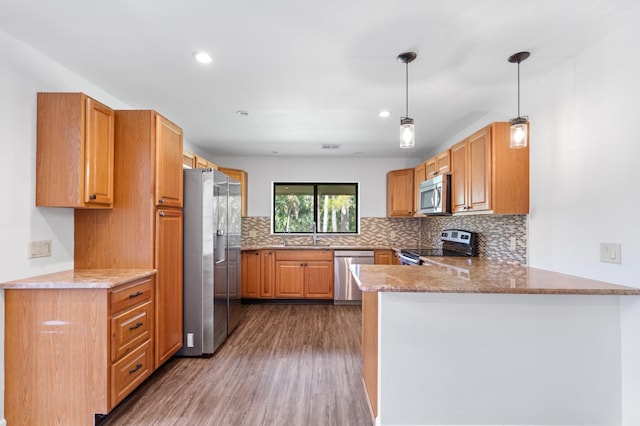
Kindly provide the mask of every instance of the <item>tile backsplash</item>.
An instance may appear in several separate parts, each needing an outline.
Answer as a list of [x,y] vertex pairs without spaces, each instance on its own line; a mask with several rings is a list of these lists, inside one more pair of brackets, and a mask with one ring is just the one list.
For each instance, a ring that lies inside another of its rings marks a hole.
[[[457,215],[455,216],[432,216],[421,219],[421,242],[424,247],[441,247],[440,234],[443,229],[461,229],[478,233],[478,256],[489,259],[512,263],[527,264],[527,228],[528,224],[527,215]],[[512,237],[516,239],[516,250],[511,250],[510,245]]]
[[[433,216],[422,218],[395,218],[375,217],[361,218],[361,235],[320,236],[320,242],[324,244],[348,246],[377,247],[441,247],[440,234],[443,229],[453,228],[466,230],[478,233],[478,255],[485,258],[513,263],[527,264],[527,215],[466,215],[464,216]],[[242,221],[242,247],[249,247],[282,244],[282,236],[270,234],[270,217],[245,217]],[[311,244],[311,236],[288,236],[287,244]],[[516,250],[510,250],[511,237],[516,238]]]
[[[374,247],[393,247],[401,246],[414,247],[420,245],[420,223],[418,219],[390,218],[371,217],[362,219],[360,223],[361,229],[360,235],[348,235],[320,236],[320,242],[324,244],[351,246]],[[242,247],[282,244],[283,240],[281,235],[270,235],[270,217],[244,217],[242,221]],[[311,244],[311,236],[293,236],[287,236],[287,243],[296,244]]]

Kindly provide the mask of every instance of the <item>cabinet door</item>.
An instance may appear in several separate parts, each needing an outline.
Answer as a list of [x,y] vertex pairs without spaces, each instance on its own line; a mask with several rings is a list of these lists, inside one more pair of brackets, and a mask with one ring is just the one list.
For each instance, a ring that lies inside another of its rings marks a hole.
[[85,169],[84,202],[88,204],[98,204],[111,205],[113,201],[113,182],[114,148],[115,112],[99,102],[87,97],[86,102],[85,143]]
[[435,157],[435,164],[436,174],[440,175],[441,174],[446,174],[451,172],[450,164],[451,160],[450,154],[450,150],[448,149],[443,152],[439,154]]
[[275,298],[302,298],[304,294],[304,262],[298,261],[275,261]]
[[375,250],[374,255],[374,263],[377,264],[382,264],[391,265],[393,262],[392,250]]
[[333,299],[334,293],[334,270],[332,262],[322,261],[306,261],[304,267],[304,274],[305,278],[304,289],[304,297],[307,298]]
[[275,258],[273,251],[269,250],[261,250],[260,275],[260,285],[259,296],[262,298],[273,298],[275,294],[274,286]]
[[260,256],[260,251],[256,250],[252,250],[250,251],[243,251],[241,254],[241,263],[242,271],[241,275],[242,285],[241,293],[243,298],[259,298],[261,285],[260,280],[261,271],[260,264],[261,259]]
[[182,159],[183,149],[182,130],[165,118],[156,113],[156,137],[155,190],[155,202],[157,206],[166,207],[182,207],[183,203],[183,178]]
[[195,155],[192,153],[188,151],[183,151],[183,169],[193,169],[195,165]]
[[387,217],[412,217],[414,214],[414,168],[406,169],[390,171],[387,175]]
[[158,209],[156,213],[156,253],[155,266],[157,270],[156,307],[156,342],[155,359],[157,368],[166,361],[182,347],[183,327],[183,295],[182,232],[183,228],[182,211],[178,209]]
[[[437,175],[438,174],[437,167],[437,163],[435,157],[430,159],[425,162],[425,179],[428,179],[433,177]],[[417,186],[420,183],[416,183]]]
[[414,205],[417,211],[420,205],[420,183],[427,179],[427,172],[428,162],[424,162],[414,168],[414,192],[415,196]]
[[467,142],[464,140],[454,145],[451,149],[452,192],[452,211],[455,212],[465,211],[468,209],[467,200]]
[[490,209],[491,186],[491,147],[490,132],[489,128],[485,128],[468,137],[468,182],[469,188],[468,192],[469,202],[468,207],[472,210],[486,210]]

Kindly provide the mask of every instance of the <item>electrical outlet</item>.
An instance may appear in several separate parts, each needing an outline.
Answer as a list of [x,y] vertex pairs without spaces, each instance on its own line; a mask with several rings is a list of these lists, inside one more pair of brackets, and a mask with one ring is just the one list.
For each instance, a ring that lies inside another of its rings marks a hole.
[[28,258],[30,259],[34,258],[47,257],[51,256],[51,240],[43,240],[41,241],[30,241],[28,249]]
[[516,237],[511,237],[510,240],[510,249],[511,251],[515,251],[517,248],[517,241]]
[[390,239],[394,240],[396,238],[396,234],[395,231],[390,231],[389,238],[390,236]]
[[250,230],[249,233],[248,232],[250,238],[256,238],[257,236],[257,231],[253,230]]
[[194,334],[192,333],[187,333],[187,347],[192,348],[190,347],[194,347]]
[[608,263],[621,264],[621,243],[600,243],[600,261]]

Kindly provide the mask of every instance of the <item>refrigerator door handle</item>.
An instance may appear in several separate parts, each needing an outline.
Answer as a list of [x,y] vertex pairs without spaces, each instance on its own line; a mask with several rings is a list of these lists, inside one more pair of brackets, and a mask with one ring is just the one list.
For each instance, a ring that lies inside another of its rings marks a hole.
[[216,239],[215,256],[215,260],[216,264],[224,262],[226,259],[225,253],[226,255],[225,245],[224,230],[220,229],[216,231]]

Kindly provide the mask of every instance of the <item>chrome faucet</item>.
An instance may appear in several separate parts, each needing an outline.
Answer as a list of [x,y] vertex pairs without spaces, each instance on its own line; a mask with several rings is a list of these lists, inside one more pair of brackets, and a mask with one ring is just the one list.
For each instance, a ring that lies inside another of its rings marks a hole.
[[287,244],[287,238],[289,234],[289,229],[288,224],[285,230],[285,234],[284,232],[282,239],[283,237],[283,246],[286,246]]
[[313,225],[313,234],[312,238],[313,240],[313,245],[317,245],[317,243],[320,237],[317,234],[316,223],[314,220]]

